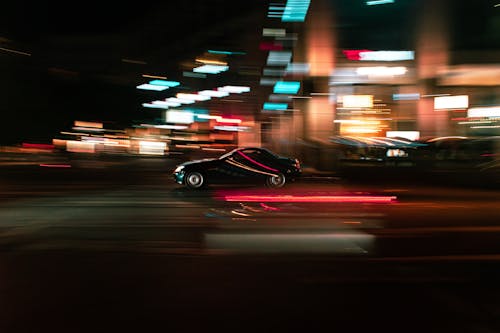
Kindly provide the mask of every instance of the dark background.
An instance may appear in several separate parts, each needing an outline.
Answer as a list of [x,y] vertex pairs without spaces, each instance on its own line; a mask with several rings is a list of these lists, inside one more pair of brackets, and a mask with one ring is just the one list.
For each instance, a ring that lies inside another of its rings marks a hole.
[[[110,127],[122,128],[130,123],[144,121],[152,117],[151,110],[143,110],[141,103],[150,101],[152,94],[135,89],[136,85],[146,82],[141,74],[165,75],[174,80],[182,80],[181,62],[193,59],[210,48],[238,50],[246,47],[258,51],[258,39],[250,45],[245,41],[249,33],[259,35],[263,24],[270,0],[237,1],[217,0],[206,1],[198,0],[183,1],[143,2],[93,1],[84,2],[11,1],[3,4],[0,22],[0,48],[15,50],[32,54],[28,56],[0,50],[0,113],[2,117],[0,144],[10,144],[24,141],[49,142],[57,133],[70,127],[74,120],[103,121]],[[443,18],[449,26],[451,62],[463,63],[464,52],[484,52],[466,55],[473,62],[499,62],[494,57],[500,48],[500,8],[491,0],[469,1],[435,1],[397,0],[394,4],[379,6],[365,6],[364,1],[330,0],[339,48],[398,49],[415,49],[418,24],[427,24],[426,18],[440,2],[447,16]]]
[[105,122],[107,127],[121,127],[151,118],[150,114],[140,104],[151,100],[152,93],[136,90],[136,86],[146,82],[142,74],[164,75],[173,80],[182,80],[179,62],[192,59],[210,48],[235,49],[241,29],[257,28],[238,26],[237,21],[254,13],[265,16],[267,3],[263,0],[237,3],[225,0],[205,1],[147,2],[89,1],[84,3],[64,2],[36,2],[18,1],[5,4],[0,25],[0,47],[32,54],[28,56],[0,50],[0,113],[3,119],[0,134],[0,143],[37,142],[49,142],[59,131],[70,129],[74,120],[97,121]]

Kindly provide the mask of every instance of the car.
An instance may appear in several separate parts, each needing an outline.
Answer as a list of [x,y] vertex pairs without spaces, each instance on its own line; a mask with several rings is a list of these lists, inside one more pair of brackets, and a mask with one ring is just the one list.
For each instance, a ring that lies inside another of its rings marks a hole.
[[268,149],[260,147],[239,147],[217,158],[210,158],[190,161],[179,164],[173,172],[174,181],[191,189],[198,189],[210,184],[241,184],[245,183],[254,184],[262,184],[272,188],[281,188],[289,181],[295,180],[301,173],[301,168],[299,159],[282,156],[275,153]]

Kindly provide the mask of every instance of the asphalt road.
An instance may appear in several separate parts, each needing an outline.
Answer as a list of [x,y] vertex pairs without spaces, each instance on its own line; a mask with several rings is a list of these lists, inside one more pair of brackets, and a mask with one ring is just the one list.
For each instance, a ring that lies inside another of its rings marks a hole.
[[[498,287],[500,248],[498,191],[486,188],[453,186],[419,181],[358,181],[309,175],[279,191],[270,191],[261,187],[216,187],[201,191],[189,191],[172,182],[171,174],[176,162],[168,159],[127,159],[113,160],[74,160],[69,168],[51,168],[33,164],[3,166],[0,177],[0,332],[127,332],[227,330],[234,331],[330,331],[483,332],[500,331],[500,291]],[[337,201],[347,196],[358,198],[356,202]],[[386,202],[371,202],[369,198],[392,198]],[[265,201],[249,201],[249,197],[266,197]],[[305,202],[297,202],[298,198],[310,198]]]

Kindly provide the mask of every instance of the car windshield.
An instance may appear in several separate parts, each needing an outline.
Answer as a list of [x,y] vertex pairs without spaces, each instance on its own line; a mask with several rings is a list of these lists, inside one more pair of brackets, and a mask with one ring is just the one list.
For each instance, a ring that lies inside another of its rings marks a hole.
[[224,159],[228,157],[233,155],[236,151],[241,150],[241,148],[238,148],[234,149],[220,156],[219,159]]

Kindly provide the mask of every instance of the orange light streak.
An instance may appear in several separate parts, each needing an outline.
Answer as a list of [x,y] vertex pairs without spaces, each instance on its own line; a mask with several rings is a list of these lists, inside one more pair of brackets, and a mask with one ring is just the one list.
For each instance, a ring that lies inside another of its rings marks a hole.
[[71,165],[67,164],[39,164],[40,167],[44,167],[57,168],[71,168]]

